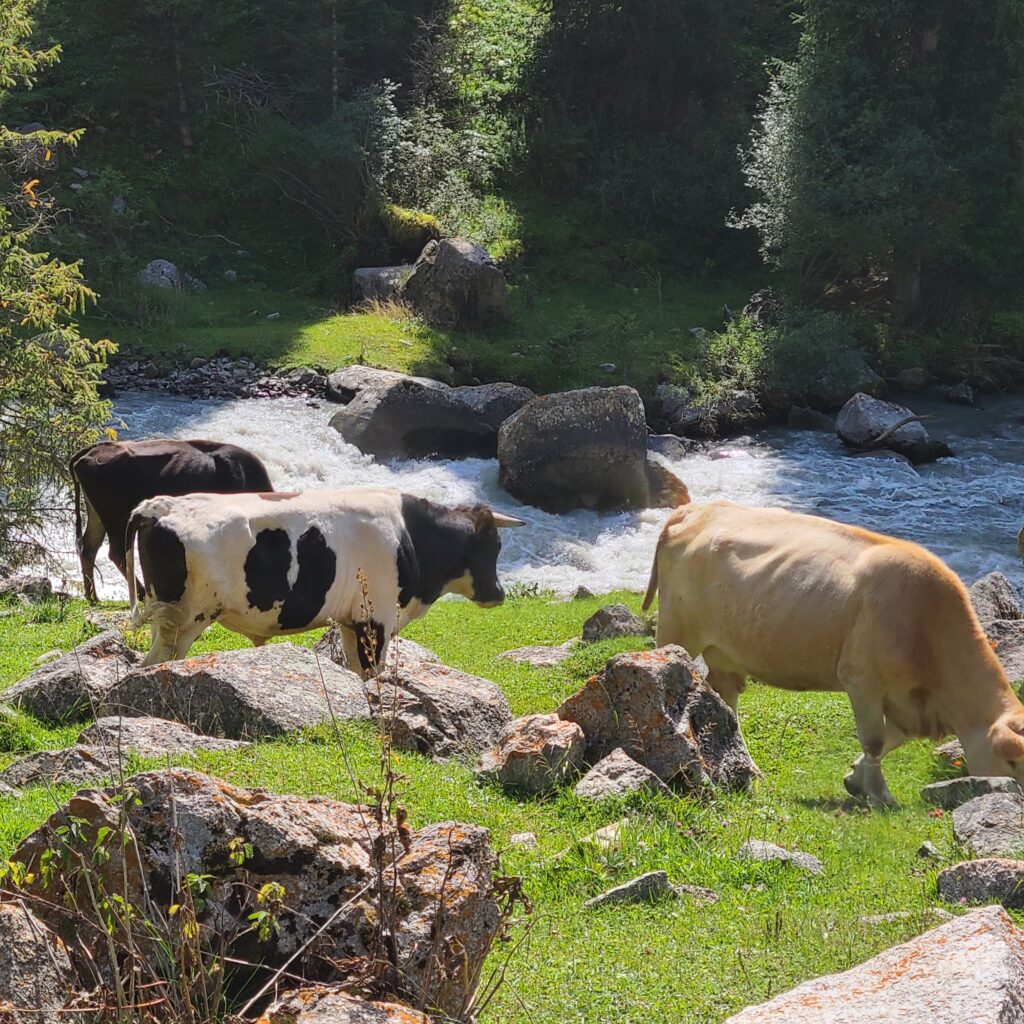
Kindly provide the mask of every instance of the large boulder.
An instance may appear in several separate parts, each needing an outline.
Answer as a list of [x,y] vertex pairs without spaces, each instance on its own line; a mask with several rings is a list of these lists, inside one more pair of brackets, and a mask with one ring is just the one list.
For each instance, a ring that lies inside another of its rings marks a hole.
[[987,574],[969,587],[968,591],[972,605],[981,623],[985,626],[996,620],[1019,620],[1022,616],[1021,606],[1014,586],[1002,572],[995,571]]
[[484,416],[453,396],[451,390],[424,386],[408,377],[392,384],[364,390],[331,418],[330,425],[349,443],[378,459],[491,458],[497,451],[497,432]]
[[[922,424],[918,421],[904,422],[915,414],[905,407],[878,399],[863,393],[857,393],[847,401],[838,414],[836,422],[836,432],[843,444],[854,451],[866,451],[884,447],[910,459],[915,465],[932,461],[951,454],[948,446],[931,438]],[[893,430],[900,423],[904,424]]]
[[9,764],[0,774],[0,784],[18,789],[33,785],[83,785],[114,777],[118,772],[119,760],[117,752],[101,746],[76,745],[72,747],[32,752]]
[[953,865],[940,872],[937,878],[937,885],[940,896],[949,903],[964,903],[974,905],[998,902],[1009,908],[1020,910],[1024,908],[1024,861],[1002,858],[983,858]]
[[511,315],[508,290],[504,275],[482,248],[463,238],[447,238],[428,242],[416,262],[404,288],[404,295],[427,321],[438,326],[461,329],[484,326],[491,323],[510,319]]
[[494,383],[453,388],[451,393],[454,397],[479,415],[496,431],[505,420],[536,397],[535,393],[528,388],[507,382]]
[[376,300],[384,301],[401,299],[403,286],[414,268],[410,265],[399,265],[395,266],[367,267],[354,269],[352,281],[354,301]]
[[133,717],[107,716],[99,719],[82,731],[77,740],[78,745],[97,747],[117,753],[129,752],[146,757],[180,756],[205,751],[233,751],[249,746],[246,742],[202,735],[177,722],[157,717]]
[[663,432],[683,437],[714,438],[726,434],[755,428],[765,423],[765,417],[756,395],[749,391],[734,389],[713,398],[695,396],[688,388],[669,384],[660,384],[655,390],[650,410],[651,421]]
[[[651,507],[673,503],[665,493],[667,469],[647,460],[647,431],[643,404],[638,393],[628,386],[562,392],[537,398],[504,421],[497,435],[501,486],[519,500],[554,513],[577,509],[614,510]],[[682,482],[672,478],[685,494]]]
[[479,777],[496,781],[509,788],[528,794],[545,794],[557,788],[578,771],[583,762],[585,739],[581,729],[573,723],[561,720],[554,714],[533,714],[515,720],[505,727],[499,735],[496,746],[482,755],[477,771]]
[[46,576],[28,575],[30,576],[17,575],[0,580],[0,603],[13,598],[28,603],[39,603],[51,597],[53,593],[51,581]]
[[393,743],[398,749],[409,750],[436,758],[457,757],[474,759],[484,751],[496,744],[503,728],[513,720],[509,705],[499,686],[488,680],[428,661],[413,661],[389,666],[380,678],[379,685],[367,687],[371,705],[390,730]]
[[1001,908],[987,907],[959,917],[889,950],[843,973],[812,979],[765,1003],[748,1008],[729,1018],[724,1024],[967,1024],[1020,1024],[1024,1019],[1024,935]]
[[998,619],[984,624],[985,633],[992,642],[995,653],[1011,682],[1024,681],[1024,620]]
[[90,639],[60,658],[36,669],[0,695],[0,699],[25,711],[48,724],[59,724],[82,721],[93,716],[104,701],[111,688],[142,660],[142,655],[128,647],[120,633],[110,630]]
[[317,656],[313,651],[284,642],[262,647],[219,652],[132,669],[111,688],[100,703],[100,715],[164,717],[187,725],[205,735],[236,739],[282,735],[337,719],[368,719],[373,716],[360,677]]
[[956,808],[953,813],[953,830],[956,841],[978,857],[1009,856],[1024,853],[1024,797],[1018,793],[996,792],[976,797]]
[[[495,862],[484,827],[447,822],[414,831],[385,826],[383,833],[372,810],[321,797],[305,798],[237,787],[193,771],[175,769],[139,774],[128,780],[133,800],[117,788],[81,791],[24,840],[12,857],[34,874],[25,884],[30,894],[39,896],[40,917],[59,935],[71,935],[102,963],[107,961],[105,932],[84,928],[66,906],[89,906],[88,884],[122,896],[135,908],[144,908],[151,897],[171,902],[188,874],[205,880],[202,901],[196,900],[201,942],[226,946],[225,955],[272,969],[287,964],[289,978],[316,981],[377,978],[383,994],[434,1007],[442,1014],[462,1020],[501,919],[491,878]],[[284,888],[276,926],[261,936],[250,927],[258,892],[270,882]],[[38,871],[45,856],[78,841],[93,867],[89,873],[76,870],[76,857],[52,858],[48,872]],[[245,852],[240,858],[226,855],[232,845]],[[397,960],[378,972],[390,954]],[[106,855],[98,859],[93,852],[102,845]]]
[[427,1015],[401,1004],[364,1000],[348,993],[339,985],[320,985],[296,990],[275,1001],[260,1017],[256,1024],[432,1024]]
[[89,1019],[89,1014],[69,1012],[68,1008],[74,997],[72,965],[64,944],[20,901],[0,904],[0,1020],[8,1024],[78,1024]]
[[727,789],[744,789],[758,772],[741,738],[735,713],[705,683],[697,664],[682,647],[669,646],[649,651],[618,654],[576,694],[559,706],[558,717],[580,725],[586,738],[586,761],[595,764],[619,748],[664,781],[692,791],[709,782]]
[[402,381],[411,381],[424,387],[440,390],[448,390],[448,384],[428,378],[413,376],[396,371],[376,368],[357,364],[353,364],[328,374],[326,395],[329,400],[344,404],[349,403],[364,391],[376,388],[389,386]]
[[177,266],[168,260],[160,259],[155,259],[137,273],[137,282],[143,286],[178,291],[182,289],[182,279]]

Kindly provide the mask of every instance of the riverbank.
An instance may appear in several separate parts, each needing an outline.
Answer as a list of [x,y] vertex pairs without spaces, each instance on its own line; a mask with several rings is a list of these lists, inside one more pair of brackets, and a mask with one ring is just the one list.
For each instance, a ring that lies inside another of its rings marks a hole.
[[[534,908],[529,936],[495,949],[488,969],[507,965],[507,979],[484,1019],[554,1022],[615,1020],[633,1024],[717,1024],[731,1013],[820,973],[842,970],[935,924],[937,870],[956,860],[948,819],[930,817],[917,791],[942,773],[926,742],[909,743],[886,759],[886,775],[902,809],[877,813],[846,799],[841,779],[857,749],[852,719],[843,695],[786,693],[752,685],[739,704],[744,736],[765,777],[747,794],[719,794],[705,801],[671,796],[589,805],[567,789],[551,800],[524,799],[476,782],[468,765],[399,753],[395,768],[404,776],[399,795],[412,827],[453,819],[487,826],[505,875],[520,875]],[[607,641],[582,648],[559,667],[536,669],[497,658],[505,650],[527,644],[555,644],[577,635],[585,618],[608,600],[623,600],[636,611],[636,594],[614,594],[601,599],[554,602],[546,596],[510,600],[500,608],[482,611],[464,602],[439,604],[405,632],[455,667],[498,682],[516,715],[550,711],[613,654],[642,645],[641,638]],[[372,781],[380,752],[374,729],[352,726],[338,739],[318,731],[237,751],[130,763],[128,771],[184,763],[238,785],[349,800],[358,799],[348,765],[361,780]],[[44,651],[67,650],[90,634],[82,601],[20,610],[0,621],[0,690],[23,676]],[[649,870],[666,870],[671,881],[713,889],[718,901],[707,905],[691,898],[583,911],[583,900]],[[30,787],[21,799],[0,798],[0,858],[72,794],[74,787]],[[80,728],[49,730],[20,715],[0,728],[0,767],[13,759],[13,751],[68,746]],[[739,861],[736,850],[751,838],[813,853],[825,866],[815,877],[784,864]],[[632,818],[620,841],[605,850],[577,841],[626,815]],[[215,626],[194,648],[194,653],[247,646],[246,641]],[[922,860],[916,852],[926,839],[937,846],[939,861]],[[533,833],[536,847],[512,844],[516,833]],[[145,646],[145,629],[130,638]]]

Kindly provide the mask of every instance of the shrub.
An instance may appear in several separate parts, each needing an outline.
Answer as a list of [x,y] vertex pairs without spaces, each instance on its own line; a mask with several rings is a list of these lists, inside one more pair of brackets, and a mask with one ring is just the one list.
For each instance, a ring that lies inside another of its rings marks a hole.
[[442,226],[439,220],[431,214],[422,211],[409,209],[393,204],[386,204],[381,211],[381,217],[388,239],[399,251],[402,258],[415,259],[430,240],[439,239],[442,235]]

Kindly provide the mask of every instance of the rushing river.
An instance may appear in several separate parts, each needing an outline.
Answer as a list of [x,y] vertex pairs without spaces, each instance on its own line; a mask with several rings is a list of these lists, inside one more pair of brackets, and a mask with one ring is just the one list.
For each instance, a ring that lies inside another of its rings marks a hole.
[[[776,429],[714,445],[680,460],[662,460],[687,483],[694,501],[725,498],[741,503],[778,506],[844,520],[922,543],[944,559],[968,582],[995,568],[1004,571],[1019,585],[1024,584],[1024,570],[1016,553],[1016,535],[1024,518],[1024,398],[998,399],[982,411],[914,400],[915,411],[934,413],[928,430],[951,445],[956,456],[917,470],[893,459],[849,457],[832,435]],[[327,424],[334,406],[311,407],[304,399],[192,400],[143,391],[123,394],[114,405],[130,437],[204,437],[237,443],[257,453],[265,462],[276,487],[294,490],[362,485],[392,486],[448,505],[484,501],[527,520],[528,528],[505,532],[500,565],[504,581],[538,585],[564,596],[583,584],[596,593],[644,588],[665,510],[609,515],[581,512],[558,516],[520,505],[499,488],[497,461],[399,462],[381,465],[344,442]],[[97,563],[100,597],[118,599],[126,597],[124,582],[104,557]],[[52,536],[53,549],[60,552],[71,580],[79,579],[69,527]]]

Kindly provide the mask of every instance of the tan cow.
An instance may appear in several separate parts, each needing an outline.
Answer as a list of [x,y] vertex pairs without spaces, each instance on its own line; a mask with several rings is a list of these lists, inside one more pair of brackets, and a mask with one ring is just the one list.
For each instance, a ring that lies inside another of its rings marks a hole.
[[887,804],[894,803],[881,771],[881,757],[910,737],[959,736],[972,775],[1024,777],[1024,710],[984,634],[961,582],[942,562],[920,546],[844,524],[776,509],[746,508],[725,501],[677,508],[670,516],[659,540],[644,608],[648,608],[660,588],[657,645],[678,644],[708,662],[710,683],[734,710],[747,677],[789,690],[845,691],[850,699],[863,752],[845,781],[848,792]]

